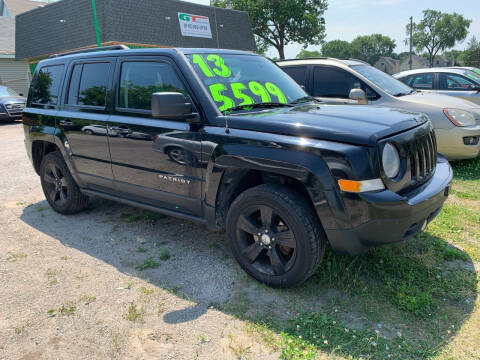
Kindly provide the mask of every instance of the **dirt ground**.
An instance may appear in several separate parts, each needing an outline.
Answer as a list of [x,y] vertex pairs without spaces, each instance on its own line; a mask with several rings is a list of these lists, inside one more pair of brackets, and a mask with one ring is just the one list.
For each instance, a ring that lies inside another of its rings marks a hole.
[[[52,211],[45,200],[39,181],[27,157],[23,142],[23,126],[18,123],[0,126],[0,359],[231,359],[247,357],[253,359],[275,359],[279,356],[248,329],[245,322],[217,309],[216,304],[224,304],[232,298],[240,286],[258,286],[241,271],[227,249],[224,235],[209,232],[202,226],[169,217],[154,217],[134,208],[102,200],[94,200],[89,211],[73,216],[63,216]],[[140,270],[136,266],[148,264],[148,258],[157,263],[159,267]],[[269,301],[270,290],[263,290],[262,301]]]

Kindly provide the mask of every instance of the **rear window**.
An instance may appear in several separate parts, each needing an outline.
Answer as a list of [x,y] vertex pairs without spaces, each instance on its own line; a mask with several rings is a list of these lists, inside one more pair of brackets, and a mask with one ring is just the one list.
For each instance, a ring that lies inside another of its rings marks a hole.
[[41,68],[34,78],[31,85],[31,106],[38,106],[47,108],[54,107],[58,104],[59,93],[64,71],[64,65],[54,65],[52,66],[46,66]]

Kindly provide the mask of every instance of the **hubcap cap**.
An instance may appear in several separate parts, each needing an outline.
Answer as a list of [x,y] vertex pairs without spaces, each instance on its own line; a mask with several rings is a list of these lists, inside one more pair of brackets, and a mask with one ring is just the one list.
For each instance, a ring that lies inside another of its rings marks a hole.
[[261,240],[264,245],[270,245],[271,239],[267,234],[264,234],[261,236]]

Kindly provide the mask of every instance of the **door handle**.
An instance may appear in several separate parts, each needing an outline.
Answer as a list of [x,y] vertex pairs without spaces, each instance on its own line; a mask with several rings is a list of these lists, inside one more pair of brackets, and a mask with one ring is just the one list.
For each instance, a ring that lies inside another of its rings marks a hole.
[[74,125],[72,121],[62,120],[60,120],[59,123],[60,125],[65,126],[72,126]]

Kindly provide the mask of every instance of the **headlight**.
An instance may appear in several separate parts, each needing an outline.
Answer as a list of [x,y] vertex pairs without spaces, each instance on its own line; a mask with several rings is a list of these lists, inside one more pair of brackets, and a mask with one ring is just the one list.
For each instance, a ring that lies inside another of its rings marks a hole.
[[395,178],[398,174],[400,170],[400,158],[397,149],[391,143],[387,143],[383,148],[382,157],[382,163],[385,174],[390,178]]
[[444,113],[447,117],[454,125],[459,126],[466,126],[475,125],[476,123],[475,117],[469,112],[464,110],[456,109],[451,109],[445,108],[443,111]]

